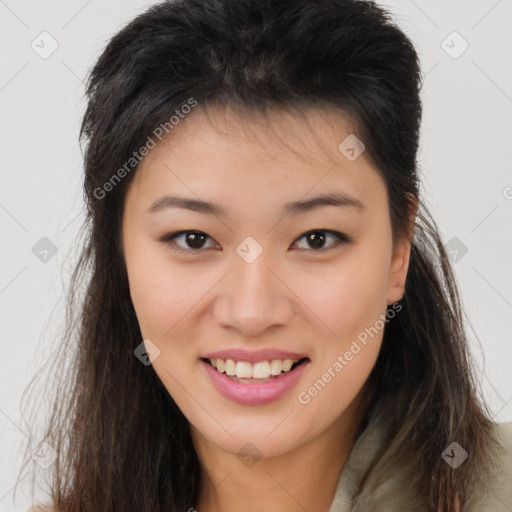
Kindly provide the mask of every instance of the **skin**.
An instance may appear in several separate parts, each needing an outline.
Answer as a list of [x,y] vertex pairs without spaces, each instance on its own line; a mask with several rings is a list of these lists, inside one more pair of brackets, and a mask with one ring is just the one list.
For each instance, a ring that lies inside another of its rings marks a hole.
[[[202,468],[201,492],[195,507],[199,512],[230,511],[328,511],[339,476],[349,454],[369,397],[363,388],[376,361],[382,341],[382,328],[367,344],[307,405],[298,402],[298,392],[305,391],[346,351],[361,332],[375,324],[388,306],[403,297],[410,252],[410,238],[400,240],[393,252],[386,184],[363,155],[351,162],[337,148],[352,130],[348,118],[323,109],[309,109],[304,116],[283,110],[271,112],[267,119],[256,115],[240,117],[228,109],[202,110],[198,107],[143,160],[127,191],[122,223],[123,245],[131,296],[144,339],[149,339],[161,350],[152,367],[190,423],[194,443]],[[311,361],[295,387],[275,402],[256,406],[237,404],[220,395],[198,361],[209,352],[229,348],[259,349],[272,348],[307,353]],[[303,214],[282,216],[283,204],[334,191],[349,193],[359,199],[365,208],[323,206]],[[148,209],[158,198],[171,193],[212,202],[227,210],[228,218],[175,208],[149,213]],[[189,246],[184,235],[163,245],[158,239],[179,230],[199,230],[207,235],[202,249]],[[324,248],[310,244],[304,234],[311,230],[337,230],[353,239],[338,245],[335,237],[326,233]],[[236,253],[237,246],[250,235],[264,250],[250,265]],[[249,467],[236,454],[250,441],[262,457]]]

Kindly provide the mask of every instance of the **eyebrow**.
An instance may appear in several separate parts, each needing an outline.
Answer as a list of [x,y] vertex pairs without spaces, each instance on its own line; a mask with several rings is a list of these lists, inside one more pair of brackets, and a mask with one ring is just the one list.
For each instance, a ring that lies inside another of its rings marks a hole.
[[[365,209],[364,205],[360,200],[353,196],[346,193],[331,193],[317,196],[309,199],[286,203],[283,207],[283,214],[295,215],[305,213],[318,208],[327,206],[346,207],[351,207],[361,211]],[[179,208],[193,211],[204,214],[213,215],[226,218],[229,214],[220,206],[210,202],[174,195],[166,195],[153,202],[146,212],[150,213],[154,213],[171,208]]]

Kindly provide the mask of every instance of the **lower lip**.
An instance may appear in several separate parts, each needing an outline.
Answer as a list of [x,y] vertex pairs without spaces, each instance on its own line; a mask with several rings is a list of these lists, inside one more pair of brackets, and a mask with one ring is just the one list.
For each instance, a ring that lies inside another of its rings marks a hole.
[[200,360],[200,362],[207,372],[218,391],[225,397],[237,403],[248,405],[259,405],[272,402],[280,398],[295,385],[310,362],[310,360],[305,361],[299,365],[293,370],[285,373],[269,382],[255,383],[244,383],[231,380],[226,374],[221,373],[214,368],[207,362]]

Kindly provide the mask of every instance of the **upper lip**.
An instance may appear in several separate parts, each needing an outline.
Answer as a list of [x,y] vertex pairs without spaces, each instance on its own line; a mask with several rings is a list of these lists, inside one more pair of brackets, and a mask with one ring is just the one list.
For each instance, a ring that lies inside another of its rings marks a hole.
[[242,361],[252,363],[269,360],[281,360],[290,359],[294,360],[308,357],[307,354],[301,353],[290,352],[277,349],[266,349],[255,351],[249,351],[242,349],[230,349],[228,350],[223,350],[210,353],[203,357],[210,359],[216,359]]

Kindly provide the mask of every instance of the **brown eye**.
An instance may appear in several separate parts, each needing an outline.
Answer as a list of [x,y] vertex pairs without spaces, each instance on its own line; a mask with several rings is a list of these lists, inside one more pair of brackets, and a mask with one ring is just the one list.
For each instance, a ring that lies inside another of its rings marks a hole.
[[[203,232],[194,230],[189,230],[187,231],[182,231],[165,235],[160,241],[163,243],[172,245],[175,250],[189,252],[198,251],[204,248],[207,240],[211,238]],[[180,240],[180,243],[177,243],[176,240]]]
[[[302,237],[296,240],[305,239],[309,247],[305,247],[306,250],[311,249],[318,252],[318,251],[327,250],[338,246],[343,243],[349,242],[350,240],[347,236],[340,232],[329,230],[312,230],[300,236]],[[335,240],[325,248],[326,242],[330,238]]]
[[[215,245],[206,246],[209,239],[215,244],[214,240],[203,232],[195,230],[184,230],[166,235],[159,240],[162,244],[171,246],[173,250],[192,253],[199,252],[203,249],[215,248]],[[340,232],[329,230],[316,229],[308,231],[296,240],[305,239],[308,246],[298,248],[302,250],[311,250],[315,252],[320,252],[332,249],[344,243],[348,243],[352,240],[348,236]],[[329,239],[333,241],[328,244]]]

